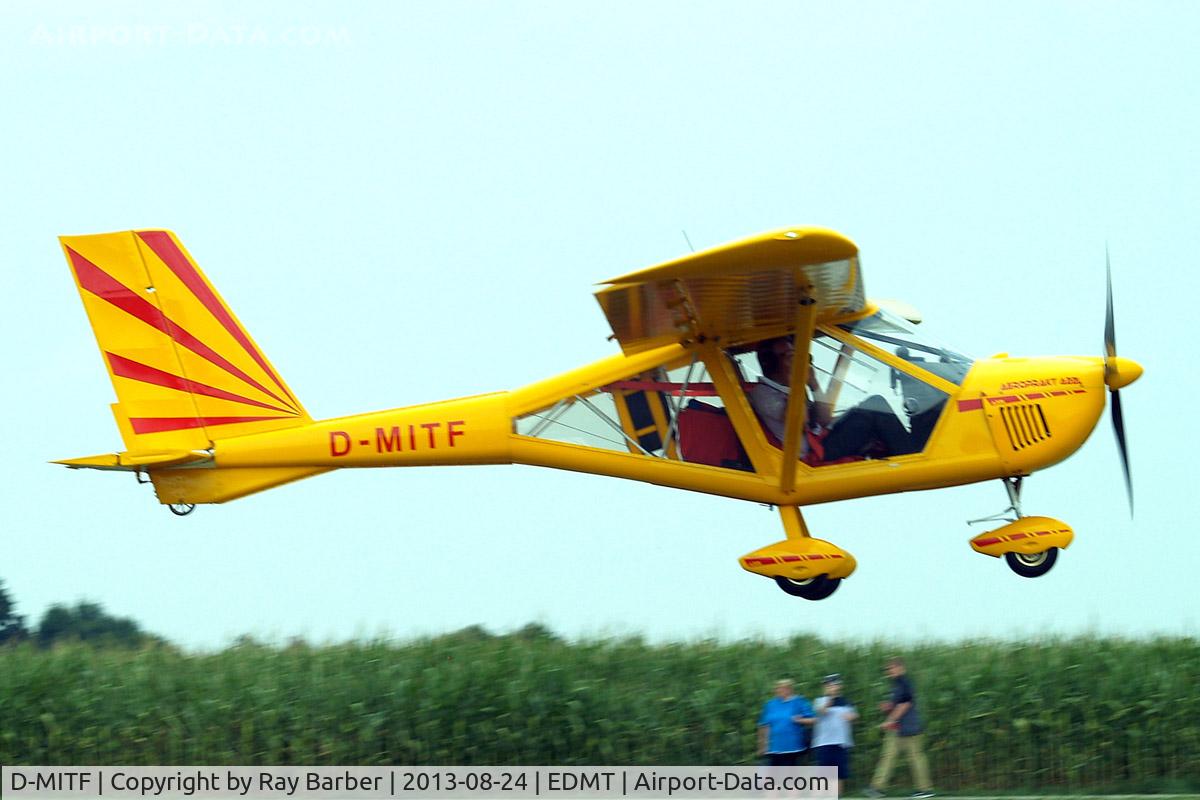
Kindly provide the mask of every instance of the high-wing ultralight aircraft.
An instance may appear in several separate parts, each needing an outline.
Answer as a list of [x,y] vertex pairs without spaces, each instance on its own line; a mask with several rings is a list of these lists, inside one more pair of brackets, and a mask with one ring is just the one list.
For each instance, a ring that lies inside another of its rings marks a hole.
[[817,503],[1001,479],[1010,507],[990,519],[1007,523],[969,539],[974,551],[1004,559],[1018,576],[1043,576],[1073,539],[1073,529],[1059,520],[1022,513],[1021,480],[1070,456],[1086,441],[1103,411],[1107,389],[1132,508],[1119,390],[1141,376],[1141,366],[1116,354],[1110,278],[1104,356],[969,358],[914,332],[920,315],[902,304],[866,300],[857,246],[838,232],[792,227],[759,235],[606,281],[596,295],[622,353],[515,390],[318,421],[311,417],[171,231],[145,230],[60,238],[119,401],[111,406],[126,449],[118,453],[62,460],[67,467],[126,471],[153,485],[159,501],[181,516],[201,504],[229,501],[337,468],[518,463],[612,476],[777,506],[787,538],[741,557],[742,568],[773,579],[786,593],[812,600],[827,598],[856,568],[853,555],[810,534],[799,509]]

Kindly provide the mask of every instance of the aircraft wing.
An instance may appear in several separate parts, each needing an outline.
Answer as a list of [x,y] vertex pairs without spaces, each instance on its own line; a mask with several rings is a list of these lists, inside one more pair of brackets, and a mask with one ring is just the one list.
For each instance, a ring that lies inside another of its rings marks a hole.
[[794,324],[797,304],[808,298],[815,303],[818,323],[859,314],[866,306],[856,244],[834,231],[816,228],[786,228],[730,243],[602,282],[609,285],[595,294],[624,353],[630,355],[668,344],[715,340],[728,347],[790,332]]

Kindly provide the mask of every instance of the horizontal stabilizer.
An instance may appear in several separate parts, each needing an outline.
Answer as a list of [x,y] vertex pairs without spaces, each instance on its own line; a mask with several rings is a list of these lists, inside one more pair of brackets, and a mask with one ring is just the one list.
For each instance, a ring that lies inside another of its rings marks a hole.
[[118,470],[127,471],[135,468],[120,465],[119,454],[104,454],[92,456],[58,460],[51,463],[63,465],[73,469],[86,468],[104,470]]
[[72,468],[86,468],[108,470],[134,471],[150,467],[178,466],[203,462],[212,460],[212,453],[207,450],[176,450],[172,451],[108,454],[61,460],[53,462]]

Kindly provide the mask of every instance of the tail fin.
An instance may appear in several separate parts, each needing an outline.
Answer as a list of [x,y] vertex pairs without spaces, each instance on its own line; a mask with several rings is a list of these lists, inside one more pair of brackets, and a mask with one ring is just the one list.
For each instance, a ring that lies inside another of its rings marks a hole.
[[161,230],[145,230],[60,238],[118,399],[112,410],[129,455],[205,450],[216,439],[308,424],[310,417],[172,232]]

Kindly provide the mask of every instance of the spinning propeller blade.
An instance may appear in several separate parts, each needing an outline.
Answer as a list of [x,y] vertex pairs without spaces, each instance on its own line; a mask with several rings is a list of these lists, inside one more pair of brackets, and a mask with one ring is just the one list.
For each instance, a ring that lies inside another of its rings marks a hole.
[[1120,401],[1119,392],[1114,390],[1112,394],[1111,411],[1113,424],[1121,459],[1131,517],[1133,516],[1134,504],[1133,493],[1127,447],[1125,435],[1122,408]]
[[1106,361],[1105,366],[1107,371],[1109,367],[1108,360],[1116,357],[1116,348],[1111,273],[1111,264],[1108,249],[1106,245],[1106,281],[1107,295],[1105,329],[1104,335],[1105,355]]
[[[1106,281],[1107,297],[1104,339],[1105,353],[1104,360],[1106,383],[1114,371],[1119,370],[1119,363],[1117,359],[1113,305],[1110,256],[1106,245]],[[1131,518],[1133,517],[1134,503],[1131,476],[1122,410],[1118,388],[1111,388],[1111,413],[1114,430],[1121,459]]]

